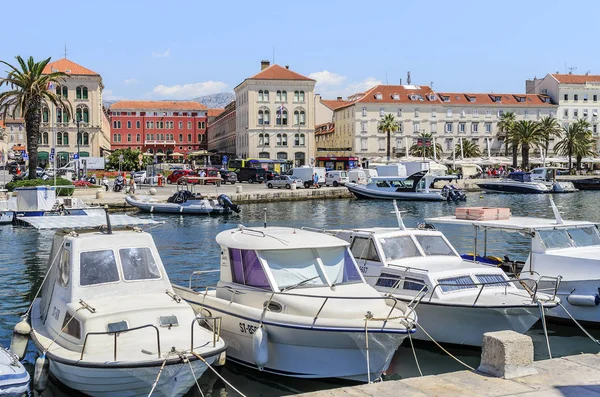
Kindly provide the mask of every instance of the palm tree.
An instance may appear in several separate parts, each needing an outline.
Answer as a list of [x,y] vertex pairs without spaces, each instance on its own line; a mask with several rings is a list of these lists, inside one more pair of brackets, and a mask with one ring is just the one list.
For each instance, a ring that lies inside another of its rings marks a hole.
[[555,144],[554,151],[561,155],[564,155],[568,156],[570,170],[572,166],[572,156],[576,156],[578,159],[578,167],[580,166],[581,158],[588,155],[593,155],[592,147],[593,143],[593,139],[591,133],[587,127],[590,124],[584,120],[578,120],[577,122],[571,123],[563,128],[560,141]]
[[559,137],[562,131],[558,122],[553,116],[547,116],[542,118],[539,122],[541,131],[544,137],[544,148],[545,152],[544,155],[548,157],[548,152],[550,141],[555,137]]
[[[469,140],[462,140],[462,153],[464,156],[464,158],[468,158],[479,157],[481,154],[480,148]],[[460,143],[455,145],[455,156],[457,157],[461,156],[461,148]]]
[[510,142],[513,149],[513,167],[517,167],[517,148],[510,141],[509,143],[508,135],[512,130],[514,126],[516,121],[516,117],[514,112],[505,112],[500,116],[500,120],[498,123],[498,128],[504,138],[505,148],[505,155],[508,155],[508,147]]
[[51,58],[38,62],[34,61],[33,57],[29,57],[26,62],[21,56],[16,56],[20,69],[4,61],[0,62],[10,68],[5,78],[0,78],[0,87],[4,85],[9,86],[8,90],[0,93],[0,113],[4,119],[10,114],[14,118],[18,114],[24,118],[27,135],[27,147],[29,158],[29,179],[35,179],[38,162],[38,142],[42,117],[41,113],[44,102],[52,104],[63,109],[67,116],[73,113],[71,104],[55,93],[52,87],[64,81],[65,73],[61,72],[52,72],[44,75],[43,71]]
[[[433,139],[431,133],[423,133],[419,135],[419,138],[427,139],[427,138],[431,139],[432,145],[426,147],[423,141],[423,146],[418,146],[418,144],[413,144],[409,149],[409,154],[413,156],[420,157],[434,158]],[[435,152],[440,156],[443,151],[441,144],[435,142]]]
[[528,121],[522,120],[515,123],[512,132],[508,133],[508,137],[512,143],[513,148],[521,147],[522,163],[522,167],[526,169],[529,167],[529,152],[532,148],[539,147],[544,144],[544,136],[541,130],[539,122],[533,121]]
[[385,114],[382,118],[378,125],[378,130],[382,132],[387,132],[387,159],[390,160],[391,150],[391,133],[399,130],[400,126],[395,120],[394,114]]

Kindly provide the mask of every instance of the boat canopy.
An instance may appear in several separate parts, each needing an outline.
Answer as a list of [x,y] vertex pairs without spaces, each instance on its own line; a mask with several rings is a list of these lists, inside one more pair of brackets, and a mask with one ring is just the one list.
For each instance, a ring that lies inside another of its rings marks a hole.
[[227,230],[218,234],[216,238],[217,243],[223,247],[250,250],[289,250],[310,247],[314,248],[337,247],[344,247],[349,245],[347,242],[332,236],[325,234],[312,232],[298,228],[275,227],[261,228],[247,228],[240,225],[237,229]]
[[583,228],[596,225],[593,222],[583,221],[564,220],[559,224],[556,219],[528,217],[518,217],[512,216],[511,218],[503,220],[494,220],[480,221],[474,220],[458,219],[454,216],[444,216],[442,217],[428,218],[424,221],[431,223],[461,225],[470,225],[478,227],[482,229],[497,230],[530,234],[536,231],[543,230],[561,229],[568,228]]

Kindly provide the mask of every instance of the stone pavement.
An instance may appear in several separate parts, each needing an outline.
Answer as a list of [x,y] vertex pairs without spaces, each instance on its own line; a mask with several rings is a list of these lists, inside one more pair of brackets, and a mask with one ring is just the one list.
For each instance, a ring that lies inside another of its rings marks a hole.
[[534,362],[534,366],[539,374],[509,380],[482,375],[476,372],[466,371],[412,378],[396,381],[390,381],[301,394],[302,397],[390,397],[394,396],[411,397],[469,397],[473,396],[496,397],[504,396],[535,397],[600,397],[600,356],[593,354],[583,354]]

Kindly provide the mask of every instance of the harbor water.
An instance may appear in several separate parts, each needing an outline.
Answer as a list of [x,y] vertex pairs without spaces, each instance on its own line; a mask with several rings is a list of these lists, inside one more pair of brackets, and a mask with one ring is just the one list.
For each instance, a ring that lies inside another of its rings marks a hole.
[[[166,222],[149,230],[154,238],[172,283],[187,285],[191,271],[217,269],[220,250],[214,240],[218,232],[243,224],[247,226],[262,227],[266,214],[267,224],[293,227],[344,228],[380,226],[395,227],[397,223],[391,202],[341,199],[244,205],[240,214],[226,217],[191,217],[154,215],[153,219]],[[12,329],[29,305],[42,281],[51,245],[52,231],[36,231],[30,228],[6,226],[0,226],[0,343],[9,346]],[[220,372],[226,379],[248,396],[275,397],[342,386],[349,384],[338,381],[306,380],[269,375],[228,363]],[[491,195],[470,193],[466,205],[474,206],[510,207],[515,216],[553,217],[547,195]],[[600,349],[577,328],[563,325],[549,324],[550,343],[554,357],[584,352],[597,354]],[[554,199],[565,219],[578,219],[600,222],[600,192],[579,192],[574,194],[554,195]],[[465,369],[432,343],[415,343],[417,357],[424,375]],[[412,227],[426,218],[454,214],[455,204],[432,202],[401,202],[399,206],[407,226]],[[527,241],[516,233],[488,233],[488,255],[503,256],[508,255],[513,259],[524,259],[529,247]],[[419,376],[408,340],[397,352],[385,379],[396,379]],[[473,228],[439,225],[438,229],[442,231],[460,252],[473,252]],[[214,376],[204,375],[200,382],[205,396],[232,396],[237,395]],[[536,359],[548,358],[542,327],[539,323],[527,333],[534,339]],[[480,351],[451,345],[449,351],[471,366],[478,366]],[[53,382],[44,395],[49,396],[77,395]],[[26,362],[31,372],[37,354],[30,342]],[[190,390],[189,396],[201,396],[197,390]],[[594,337],[600,337],[600,330],[591,330]],[[217,281],[213,275],[206,283]]]

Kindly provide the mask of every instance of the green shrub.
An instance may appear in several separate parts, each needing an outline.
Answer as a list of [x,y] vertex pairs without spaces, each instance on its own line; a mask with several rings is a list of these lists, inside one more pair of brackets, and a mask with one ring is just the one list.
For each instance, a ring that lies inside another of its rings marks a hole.
[[[6,183],[6,188],[8,191],[12,191],[16,188],[24,187],[45,186],[45,185],[52,186],[54,183],[53,178],[46,181],[41,179],[26,179],[13,182]],[[67,186],[65,187],[57,187],[56,190],[57,196],[71,196],[74,191],[74,187],[72,182],[66,179],[62,178],[56,178],[56,186]]]

